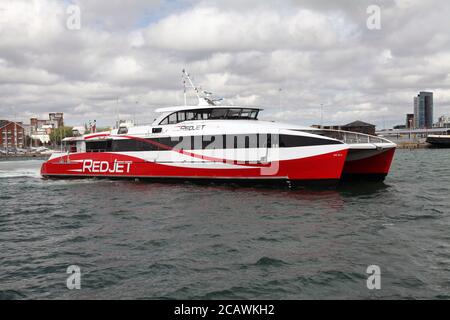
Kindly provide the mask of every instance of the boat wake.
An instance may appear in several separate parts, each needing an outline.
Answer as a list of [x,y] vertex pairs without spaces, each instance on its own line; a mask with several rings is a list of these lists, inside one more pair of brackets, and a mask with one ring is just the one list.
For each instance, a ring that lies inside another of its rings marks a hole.
[[42,161],[27,160],[29,161],[0,161],[0,179],[13,178],[24,178],[28,177],[35,178],[41,178],[40,172],[40,168]]
[[6,171],[4,170],[0,170],[0,179],[13,178],[24,178],[28,177],[35,178],[41,178],[40,171],[39,169],[21,169],[19,170],[10,170]]

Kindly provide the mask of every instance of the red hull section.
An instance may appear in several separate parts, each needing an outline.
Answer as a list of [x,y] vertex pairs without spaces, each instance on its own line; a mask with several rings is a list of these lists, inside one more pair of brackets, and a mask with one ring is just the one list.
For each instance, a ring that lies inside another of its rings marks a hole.
[[371,157],[353,161],[349,161],[345,163],[343,174],[346,175],[373,175],[386,176],[389,172],[394,155],[395,151],[395,147],[384,152]]
[[347,150],[344,150],[306,158],[274,162],[269,165],[250,166],[238,162],[233,168],[192,168],[145,161],[141,159],[121,154],[105,153],[86,153],[74,154],[51,160],[42,165],[41,174],[45,177],[80,177],[145,178],[172,178],[195,179],[263,179],[304,180],[335,180],[340,179],[347,154]]

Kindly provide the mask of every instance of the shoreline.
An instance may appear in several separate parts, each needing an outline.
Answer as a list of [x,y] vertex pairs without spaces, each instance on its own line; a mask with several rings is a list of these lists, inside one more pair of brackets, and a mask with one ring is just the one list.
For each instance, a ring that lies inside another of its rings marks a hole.
[[46,159],[50,157],[50,155],[34,154],[30,153],[28,154],[18,154],[0,155],[0,160],[13,159],[25,158],[26,159]]
[[430,144],[421,142],[397,142],[397,149],[433,149],[433,148]]

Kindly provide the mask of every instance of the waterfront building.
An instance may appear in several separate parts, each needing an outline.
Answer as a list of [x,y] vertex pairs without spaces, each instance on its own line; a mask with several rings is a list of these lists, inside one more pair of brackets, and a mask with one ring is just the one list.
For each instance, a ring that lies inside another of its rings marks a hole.
[[37,118],[30,118],[31,133],[35,135],[44,131],[46,131],[48,135],[53,130],[64,126],[64,114],[62,113],[49,113],[49,118],[47,119],[41,120]]
[[414,127],[419,129],[426,128],[433,128],[433,92],[427,92],[421,91],[417,97],[414,97]]
[[444,116],[444,115],[438,118],[438,122],[435,125],[435,127],[442,128],[450,128],[450,117],[448,116]]
[[15,122],[7,120],[0,120],[0,148],[24,148],[25,144],[25,130],[22,124],[18,122]]
[[341,127],[342,130],[355,132],[367,134],[371,135],[375,135],[375,131],[376,126],[372,124],[361,121],[358,120],[351,123],[345,125]]
[[414,128],[415,123],[415,119],[414,114],[406,114],[406,128],[409,129]]
[[341,130],[367,134],[371,135],[375,135],[375,131],[376,126],[372,124],[361,121],[358,120],[348,124],[344,125],[312,125],[311,127],[320,129],[331,130]]
[[31,136],[31,138],[35,141],[39,142],[40,145],[50,144],[50,135],[53,129],[51,125],[42,125],[42,126],[36,129]]
[[49,124],[53,126],[54,129],[59,128],[64,126],[64,114],[62,113],[49,113]]

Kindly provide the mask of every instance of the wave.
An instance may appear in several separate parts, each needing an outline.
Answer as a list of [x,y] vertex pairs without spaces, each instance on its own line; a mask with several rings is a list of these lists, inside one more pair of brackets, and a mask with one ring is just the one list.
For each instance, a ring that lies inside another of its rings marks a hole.
[[19,169],[17,170],[7,170],[9,171],[4,170],[0,170],[0,179],[13,178],[24,178],[28,177],[35,178],[41,178],[40,171],[40,169]]
[[40,172],[40,168],[43,161],[39,160],[15,160],[11,161],[0,161],[0,178],[20,178],[24,177],[39,178],[41,177]]

